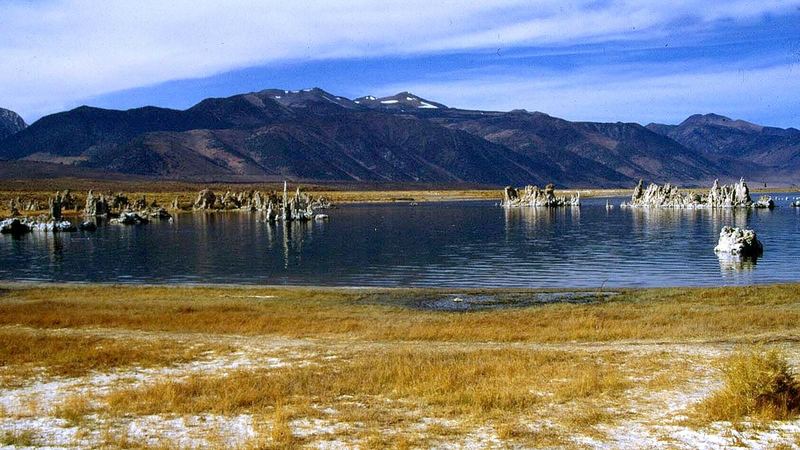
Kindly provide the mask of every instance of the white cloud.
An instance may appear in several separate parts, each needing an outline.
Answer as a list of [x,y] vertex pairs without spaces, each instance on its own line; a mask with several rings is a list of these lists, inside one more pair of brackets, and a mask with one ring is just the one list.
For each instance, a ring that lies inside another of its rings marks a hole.
[[179,79],[204,77],[235,69],[280,61],[424,53],[526,45],[555,45],[609,38],[635,38],[659,33],[680,19],[691,15],[700,25],[722,19],[746,20],[768,12],[781,12],[798,5],[798,1],[738,0],[724,2],[685,0],[670,2],[638,2],[621,0],[599,3],[587,0],[561,1],[486,0],[482,1],[427,0],[257,1],[235,0],[223,2],[176,0],[107,1],[49,0],[38,2],[0,0],[0,103],[7,107],[34,114],[59,109],[77,100],[119,90]]
[[781,65],[763,68],[712,70],[706,67],[696,72],[673,73],[665,66],[655,64],[647,67],[588,68],[572,74],[541,72],[527,77],[508,77],[501,74],[472,74],[460,79],[374,87],[373,92],[383,95],[404,89],[426,98],[433,99],[454,107],[498,110],[503,111],[521,108],[540,111],[570,120],[591,121],[661,122],[678,123],[691,114],[712,112],[770,125],[787,127],[800,125],[800,113],[796,106],[796,99],[800,98],[800,65]]

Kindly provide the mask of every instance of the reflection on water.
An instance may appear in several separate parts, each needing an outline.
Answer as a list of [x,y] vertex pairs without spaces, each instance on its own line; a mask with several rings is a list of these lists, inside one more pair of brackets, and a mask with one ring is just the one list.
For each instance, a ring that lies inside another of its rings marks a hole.
[[312,221],[304,222],[297,222],[287,221],[277,225],[273,224],[267,224],[268,233],[272,233],[272,230],[278,226],[282,226],[282,238],[284,253],[284,268],[288,269],[293,264],[301,264],[303,255],[303,245],[305,240],[310,238],[313,231]]
[[557,223],[565,223],[576,224],[580,222],[580,208],[566,207],[553,208],[543,207],[526,207],[524,208],[502,208],[505,214],[506,232],[512,232],[520,227],[528,234],[534,234],[548,229]]
[[[494,202],[432,203],[411,207],[406,204],[356,205],[339,207],[329,221],[268,225],[261,214],[232,213],[197,213],[176,215],[172,224],[159,220],[143,226],[120,226],[101,224],[96,233],[83,232],[55,235],[34,233],[19,238],[0,236],[0,280],[26,280],[142,282],[406,286],[455,286],[575,287],[626,286],[705,285],[798,281],[795,258],[800,252],[800,210],[784,207],[773,211],[711,210],[606,209],[606,199],[589,199],[579,208],[498,208]],[[712,252],[724,224],[754,228],[765,246],[765,254],[757,261],[723,261]]]
[[752,272],[756,266],[758,258],[756,257],[744,257],[722,253],[719,253],[718,258],[721,272],[723,277],[735,277],[740,275],[744,272]]
[[740,227],[746,227],[754,211],[749,209],[720,208],[716,209],[677,209],[671,208],[667,209],[649,208],[625,208],[621,212],[630,214],[636,228],[640,229],[644,232],[657,232],[670,227],[683,227],[698,223],[720,230],[725,225]]

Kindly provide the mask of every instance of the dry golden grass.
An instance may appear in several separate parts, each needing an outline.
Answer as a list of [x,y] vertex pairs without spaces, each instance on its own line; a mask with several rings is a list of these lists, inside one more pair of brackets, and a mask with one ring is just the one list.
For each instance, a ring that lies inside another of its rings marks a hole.
[[293,433],[289,423],[290,416],[286,414],[281,405],[276,405],[273,416],[272,425],[270,431],[271,442],[275,445],[287,448],[291,448],[297,444],[297,440]]
[[784,354],[775,348],[765,349],[758,348],[739,351],[720,362],[719,367],[723,377],[724,386],[697,406],[698,418],[705,422],[720,421],[738,422],[746,418],[762,421],[784,420],[796,417],[800,411],[800,382],[789,365]]
[[608,361],[592,361],[584,369],[575,371],[568,381],[558,386],[554,392],[556,400],[563,401],[567,401],[585,398],[607,394],[612,395],[625,390],[631,385],[630,381],[626,378],[614,367],[609,365]]
[[[632,385],[629,377],[670,369],[665,359],[656,368],[621,352],[572,352],[513,349],[484,350],[432,349],[390,346],[382,350],[354,352],[341,359],[270,370],[240,370],[221,375],[197,375],[178,380],[166,380],[140,387],[122,388],[109,394],[99,412],[112,417],[147,415],[219,414],[229,416],[239,414],[271,415],[273,419],[268,439],[258,442],[288,447],[298,444],[289,424],[295,418],[324,417],[307,406],[333,407],[337,413],[328,417],[340,424],[349,424],[340,434],[358,435],[367,447],[397,446],[404,442],[413,447],[445,438],[462,437],[476,426],[489,426],[508,442],[557,442],[558,433],[551,430],[531,428],[524,424],[525,420],[534,421],[544,414],[555,423],[561,422],[575,432],[588,430],[600,423],[613,423],[614,417],[603,412],[602,405],[624,406],[627,401],[624,394]],[[433,428],[433,432],[419,433],[419,423],[424,417],[457,419],[460,426]]]
[[70,426],[76,426],[84,423],[86,416],[92,413],[94,409],[85,394],[74,394],[64,398],[56,404],[51,414],[55,417],[65,419]]
[[[727,288],[623,290],[617,297],[590,304],[554,304],[486,312],[458,313],[422,311],[401,306],[406,295],[443,295],[443,290],[383,290],[378,300],[373,291],[313,288],[265,288],[8,285],[0,290],[0,360],[8,371],[44,367],[48,373],[73,376],[135,364],[156,367],[190,359],[207,350],[241,352],[252,362],[277,357],[288,366],[232,369],[151,379],[141,384],[113,386],[88,397],[67,393],[54,405],[31,405],[29,417],[45,413],[86,429],[109,425],[100,446],[148,448],[124,433],[126,421],[143,416],[182,417],[252,415],[256,436],[241,448],[297,448],[331,438],[363,448],[421,448],[493,435],[511,447],[571,447],[576,434],[603,442],[610,427],[624,427],[627,420],[657,414],[664,395],[693,393],[697,376],[709,384],[713,359],[738,344],[756,341],[794,342],[800,335],[800,288],[796,285]],[[781,358],[751,359],[736,356],[719,373],[736,381],[722,400],[707,400],[713,421],[736,414],[769,418],[793,417],[793,407],[765,409],[762,399],[753,406],[745,400],[773,380],[762,373],[788,374],[788,366]],[[209,431],[210,446],[226,446],[231,433],[222,428]],[[297,430],[318,423],[337,425],[312,437]]]
[[403,296],[428,292],[440,296],[442,291],[400,290],[387,291],[386,295],[398,298],[398,306],[373,303],[368,292],[343,289],[281,288],[215,288],[107,286],[11,287],[0,294],[0,325],[18,324],[40,328],[106,327],[139,330],[241,334],[274,334],[291,337],[345,336],[350,339],[473,342],[588,342],[630,340],[725,340],[780,339],[800,337],[800,285],[777,285],[753,287],[652,289],[623,291],[611,300],[590,304],[553,304],[525,308],[466,313],[421,311],[399,306]]
[[7,446],[12,446],[13,448],[20,447],[31,447],[36,445],[36,435],[33,430],[25,429],[26,430],[8,431],[0,433],[0,445]]
[[39,333],[29,330],[5,329],[0,331],[0,386],[9,386],[18,385],[33,375],[78,377],[92,371],[104,371],[125,367],[157,367],[189,361],[208,351],[225,351],[226,347],[205,343],[193,345],[166,340],[114,339],[59,334]]

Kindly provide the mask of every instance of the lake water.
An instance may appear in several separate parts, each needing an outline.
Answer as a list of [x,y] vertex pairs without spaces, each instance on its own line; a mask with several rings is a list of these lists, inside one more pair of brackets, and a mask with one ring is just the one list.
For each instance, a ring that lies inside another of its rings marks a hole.
[[[560,287],[722,285],[800,281],[800,208],[790,208],[785,200],[774,210],[656,210],[605,208],[605,199],[585,199],[581,208],[503,210],[493,202],[461,202],[406,204],[345,205],[329,211],[329,222],[268,226],[260,215],[239,212],[178,214],[173,223],[155,221],[141,226],[102,225],[95,233],[30,234],[20,237],[0,236],[0,279],[17,281],[288,284],[299,285],[477,287]],[[721,226],[732,225],[755,229],[765,246],[764,257],[748,261],[719,259],[713,251]]]

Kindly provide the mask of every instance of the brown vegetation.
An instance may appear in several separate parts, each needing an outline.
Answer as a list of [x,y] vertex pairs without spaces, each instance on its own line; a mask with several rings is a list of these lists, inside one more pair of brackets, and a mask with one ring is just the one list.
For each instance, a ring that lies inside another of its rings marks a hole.
[[[334,336],[372,340],[542,342],[591,342],[639,339],[725,340],[797,336],[800,332],[800,288],[796,284],[737,288],[684,288],[625,291],[610,299],[588,304],[551,304],[524,308],[465,313],[427,312],[400,306],[401,296],[429,292],[422,290],[389,290],[384,296],[396,296],[399,304],[372,302],[370,292],[344,289],[270,288],[198,288],[95,286],[88,287],[64,286],[28,289],[17,286],[0,297],[0,325],[23,325],[42,328],[85,327],[107,327],[140,330],[219,333],[232,334],[278,334],[291,337]],[[499,293],[505,291],[479,291]]]
[[0,445],[18,447],[30,447],[35,445],[35,435],[33,430],[19,430],[17,431],[7,431],[0,433]]
[[526,426],[545,412],[553,423],[574,430],[588,430],[600,423],[613,423],[615,419],[605,408],[624,409],[627,401],[622,394],[632,386],[630,376],[671,369],[664,359],[656,367],[618,352],[575,352],[510,349],[492,350],[425,349],[399,346],[349,354],[340,359],[321,361],[302,367],[290,367],[268,370],[240,370],[222,375],[197,375],[179,380],[166,380],[142,387],[122,388],[108,395],[101,411],[112,416],[149,415],[250,414],[271,416],[270,442],[288,445],[298,442],[289,425],[293,419],[324,417],[320,409],[335,408],[337,423],[347,425],[341,433],[357,434],[366,430],[365,440],[375,439],[370,430],[391,429],[400,434],[392,439],[391,445],[397,445],[397,438],[420,439],[412,431],[421,418],[456,419],[462,424],[458,429],[439,426],[440,432],[429,434],[430,438],[464,436],[469,430],[469,425],[494,427],[501,438],[510,442],[533,442],[547,437]]
[[775,348],[741,350],[721,361],[718,367],[723,376],[724,386],[702,402],[698,407],[700,418],[709,421],[718,421],[722,420],[734,422],[749,418],[765,421],[790,419],[800,414],[800,383],[783,353]]
[[[553,304],[468,313],[425,311],[404,306],[408,296],[446,295],[453,291],[415,289],[375,290],[308,288],[151,287],[98,285],[8,285],[0,291],[0,362],[8,380],[6,392],[18,396],[2,414],[9,423],[41,416],[57,418],[67,427],[76,427],[88,441],[102,447],[168,448],[177,444],[130,432],[129,424],[139,420],[195,420],[209,447],[231,447],[231,429],[220,425],[243,415],[250,419],[252,434],[238,444],[239,448],[296,448],[328,440],[368,448],[415,448],[466,442],[531,447],[578,447],[576,436],[614,446],[614,433],[633,424],[653,431],[665,423],[685,427],[688,414],[694,427],[722,420],[746,422],[793,418],[797,411],[797,385],[788,360],[772,349],[779,345],[789,349],[800,333],[800,288],[796,285],[750,287],[625,290],[587,304]],[[52,379],[78,381],[64,384],[56,401],[32,394],[30,387]],[[127,381],[94,387],[85,381],[93,373],[118,373]],[[5,433],[7,441],[44,443],[38,431],[21,436]],[[460,292],[520,296],[527,290],[456,290]],[[731,435],[731,443],[747,441],[739,431]],[[703,400],[720,379],[724,388]],[[753,341],[770,346],[750,352]],[[204,365],[175,366],[193,360]],[[745,350],[727,357],[736,345]],[[179,369],[175,367],[203,367],[202,371]],[[146,374],[138,367],[153,367]]]
[[115,339],[47,333],[36,333],[29,330],[12,329],[0,329],[0,387],[19,384],[33,375],[77,377],[92,371],[106,371],[118,368],[135,366],[140,367],[157,367],[189,361],[210,350],[223,350],[224,347],[207,343],[193,344],[179,343],[168,340]]
[[209,376],[199,375],[178,381],[171,380],[141,388],[120,390],[107,398],[112,411],[142,414],[211,412],[221,414],[232,414],[244,411],[257,411],[298,403],[303,404],[307,402],[331,404],[344,395],[364,402],[373,397],[386,396],[395,400],[414,400],[428,406],[435,406],[448,415],[506,413],[525,413],[541,402],[539,391],[553,391],[560,402],[599,396],[613,397],[626,389],[629,385],[621,371],[610,364],[623,364],[622,355],[610,353],[599,354],[520,350],[424,350],[414,347],[380,351],[373,354],[353,354],[346,359],[305,366],[254,371],[242,370],[223,376]]

